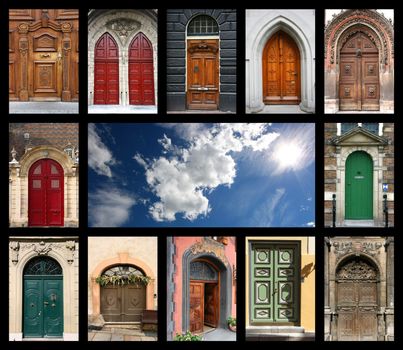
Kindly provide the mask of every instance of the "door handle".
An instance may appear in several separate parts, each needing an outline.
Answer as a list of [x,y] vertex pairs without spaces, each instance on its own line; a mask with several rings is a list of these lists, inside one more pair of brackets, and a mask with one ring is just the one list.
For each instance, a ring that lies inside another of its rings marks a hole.
[[39,311],[38,316],[42,315],[41,314],[41,311]]
[[48,305],[49,303],[50,302],[46,301],[45,300],[44,305]]
[[203,91],[207,91],[210,89],[206,87],[200,87],[196,90]]
[[50,56],[50,54],[41,54],[40,57],[43,58],[49,58]]

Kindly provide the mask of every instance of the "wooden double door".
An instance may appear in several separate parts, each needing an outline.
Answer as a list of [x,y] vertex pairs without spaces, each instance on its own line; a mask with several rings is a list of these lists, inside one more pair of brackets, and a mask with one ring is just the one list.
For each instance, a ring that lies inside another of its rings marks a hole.
[[120,85],[119,72],[119,48],[114,38],[108,33],[103,34],[96,44],[95,50],[94,81],[94,104],[119,104],[120,99],[119,92],[128,94],[130,105],[155,105],[154,76],[153,53],[152,44],[146,36],[140,32],[133,39],[130,44],[128,52],[129,61],[128,64],[128,87],[129,91],[123,89]]
[[337,281],[337,304],[336,308],[337,316],[337,333],[335,336],[336,340],[349,341],[372,341],[377,340],[378,328],[378,313],[379,309],[378,302],[378,291],[377,274],[374,268],[364,261],[357,259],[348,263],[338,272]]
[[11,9],[9,13],[9,97],[11,101],[78,101],[79,87],[78,81],[79,61],[78,28],[78,10],[62,9],[51,10],[39,9],[26,10],[22,9]]
[[41,159],[36,162],[30,167],[28,179],[28,222],[29,226],[64,226],[64,171],[60,164],[51,159]]
[[301,91],[300,55],[298,47],[293,39],[286,33],[282,31],[278,31],[269,39],[264,48],[262,61],[263,63],[263,102],[266,104],[299,104],[301,100]]
[[203,331],[203,326],[205,325],[216,328],[218,326],[219,314],[219,287],[217,282],[205,281],[190,281],[190,331],[194,333],[199,333]]
[[251,298],[250,302],[251,308],[251,322],[255,324],[270,323],[288,323],[299,324],[300,274],[300,247],[299,243],[278,243],[260,242],[258,243],[252,243],[251,250],[250,270],[251,282]]
[[351,111],[365,111],[380,110],[380,105],[379,101],[380,97],[379,70],[379,57],[378,50],[376,46],[367,35],[360,31],[355,30],[356,33],[349,38],[344,44],[340,52],[340,67],[339,86],[340,110]]
[[106,322],[140,322],[142,312],[146,307],[146,289],[145,284],[138,284],[108,285],[101,287],[101,312]]
[[219,103],[219,43],[218,39],[208,39],[204,40],[194,39],[189,39],[187,42],[187,109],[214,110],[218,109]]

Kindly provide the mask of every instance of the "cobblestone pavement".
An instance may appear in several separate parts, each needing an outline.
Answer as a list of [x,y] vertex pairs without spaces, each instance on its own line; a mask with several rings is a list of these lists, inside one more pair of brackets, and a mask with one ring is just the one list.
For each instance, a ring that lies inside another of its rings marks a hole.
[[302,111],[298,105],[272,105],[268,106],[266,105],[262,111],[259,113],[279,114],[307,114],[306,112]]
[[92,330],[88,332],[88,341],[157,341],[157,333],[155,332],[147,331],[143,332],[138,329],[134,329],[118,327],[109,326],[104,328],[101,330]]
[[131,106],[108,105],[89,105],[88,108],[88,114],[110,114],[114,113],[121,114],[157,114],[157,106],[137,106],[129,105]]
[[209,332],[208,332],[203,335],[203,340],[206,341],[236,341],[236,333],[224,328],[218,328],[214,330]]
[[77,102],[43,102],[31,101],[29,102],[9,102],[9,113],[12,114],[79,114],[79,109]]

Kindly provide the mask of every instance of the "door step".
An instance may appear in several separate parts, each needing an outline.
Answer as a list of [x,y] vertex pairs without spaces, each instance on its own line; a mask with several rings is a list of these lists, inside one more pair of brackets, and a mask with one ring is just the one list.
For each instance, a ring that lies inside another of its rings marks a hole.
[[344,227],[375,227],[375,225],[374,220],[345,220],[343,224],[341,225]]
[[246,330],[247,334],[253,334],[270,333],[281,334],[279,333],[285,334],[283,333],[303,334],[305,331],[303,327],[297,326],[248,326]]

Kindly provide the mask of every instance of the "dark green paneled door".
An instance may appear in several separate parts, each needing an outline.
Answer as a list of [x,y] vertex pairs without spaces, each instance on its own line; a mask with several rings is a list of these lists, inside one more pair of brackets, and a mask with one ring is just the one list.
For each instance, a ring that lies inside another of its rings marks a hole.
[[63,337],[63,283],[62,270],[59,264],[53,259],[45,257],[31,259],[27,264],[24,270],[24,294],[23,303],[24,317],[23,332],[25,338]]
[[260,242],[251,244],[250,260],[251,292],[251,319],[252,323],[299,323],[299,318],[300,280],[299,276],[300,264],[300,246],[298,242],[288,243],[272,243]]
[[373,219],[373,162],[371,157],[368,153],[361,151],[356,151],[349,155],[346,161],[345,196],[345,218],[352,220],[364,220]]

